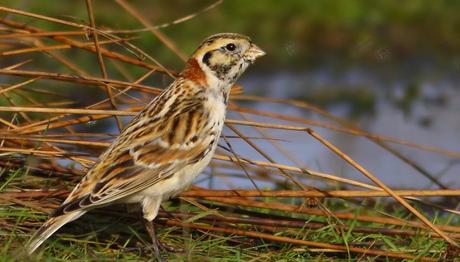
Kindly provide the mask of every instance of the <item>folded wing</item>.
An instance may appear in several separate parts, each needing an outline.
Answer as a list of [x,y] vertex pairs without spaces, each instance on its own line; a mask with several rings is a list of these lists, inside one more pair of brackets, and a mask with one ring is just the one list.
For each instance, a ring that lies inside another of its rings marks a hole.
[[[79,209],[90,209],[122,199],[144,190],[161,181],[168,178],[188,165],[199,161],[209,153],[217,138],[211,124],[206,122],[208,118],[201,103],[188,103],[186,108],[173,108],[162,117],[142,121],[142,117],[138,118],[122,133],[94,167],[74,190],[60,208],[55,211],[54,216],[58,216]],[[150,113],[147,110],[144,114]]]

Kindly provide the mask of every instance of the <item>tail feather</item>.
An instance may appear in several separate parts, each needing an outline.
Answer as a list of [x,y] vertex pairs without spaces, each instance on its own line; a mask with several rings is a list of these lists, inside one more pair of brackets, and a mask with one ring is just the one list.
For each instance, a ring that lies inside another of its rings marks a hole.
[[33,253],[39,246],[55,232],[60,228],[67,223],[76,219],[83,215],[86,211],[81,210],[77,210],[72,212],[58,216],[52,217],[45,222],[31,238],[26,245],[26,250],[29,255]]

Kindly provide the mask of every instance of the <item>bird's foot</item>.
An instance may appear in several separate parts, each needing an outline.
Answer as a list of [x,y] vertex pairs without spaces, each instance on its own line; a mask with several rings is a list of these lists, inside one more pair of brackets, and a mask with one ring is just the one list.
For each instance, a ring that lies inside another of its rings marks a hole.
[[159,240],[156,235],[155,228],[155,227],[152,221],[149,221],[144,219],[143,221],[147,231],[149,234],[152,240],[152,246],[156,259],[160,262],[167,261],[161,256],[160,252],[160,249],[171,252],[183,252],[183,249],[174,247],[164,243]]
[[157,246],[163,250],[166,251],[175,253],[179,253],[184,252],[184,249],[182,248],[173,246],[165,243],[157,239]]

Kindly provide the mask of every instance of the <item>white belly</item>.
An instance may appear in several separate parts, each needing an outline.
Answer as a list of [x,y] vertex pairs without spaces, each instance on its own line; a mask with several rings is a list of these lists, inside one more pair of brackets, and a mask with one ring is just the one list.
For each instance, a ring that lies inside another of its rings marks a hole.
[[189,187],[192,183],[195,178],[206,168],[210,161],[214,153],[214,149],[206,155],[207,156],[200,161],[192,165],[186,167],[168,179],[164,180],[145,190],[139,194],[148,197],[155,196],[161,196],[162,200],[166,200],[175,195],[183,191]]

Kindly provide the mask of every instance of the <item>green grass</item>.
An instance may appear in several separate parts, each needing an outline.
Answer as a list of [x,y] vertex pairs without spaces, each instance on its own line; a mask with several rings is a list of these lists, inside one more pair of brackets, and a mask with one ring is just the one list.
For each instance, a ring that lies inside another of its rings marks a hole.
[[[149,238],[138,218],[138,213],[127,213],[124,206],[115,206],[94,211],[65,226],[44,243],[32,259],[38,261],[147,261],[153,257]],[[305,226],[300,228],[275,228],[273,232],[266,228],[240,224],[238,228],[250,231],[262,231],[272,233],[277,236],[282,236],[313,241],[409,253],[438,259],[444,256],[446,246],[444,240],[420,233],[412,237],[356,232],[356,227],[393,228],[376,223],[362,222],[354,220],[342,220],[349,228],[338,230],[335,226],[339,222],[334,219],[295,213],[291,213],[255,208],[231,207],[207,201],[199,201],[212,211],[204,211],[183,201],[174,200],[164,203],[163,208],[169,212],[179,212],[196,214],[184,222],[204,223],[201,219],[217,211],[226,216],[242,216],[277,217],[295,219],[306,222]],[[160,239],[169,245],[184,248],[182,253],[162,253],[171,261],[357,261],[399,261],[398,259],[370,256],[348,252],[324,252],[310,247],[280,243],[234,235],[195,230],[179,227],[167,227],[158,225]],[[0,198],[0,244],[0,261],[14,261],[20,256],[23,245],[34,231],[46,220],[47,215],[16,203],[15,204]],[[361,207],[339,200],[330,199],[322,203],[331,210],[345,212],[350,211],[356,214],[381,216],[382,211],[406,220],[411,218],[406,211],[386,201],[376,201],[370,205],[363,202]],[[1,187],[5,190],[18,187],[18,182],[25,182],[23,171],[3,171]],[[452,220],[451,216],[436,216],[437,224],[443,224]],[[325,225],[314,230],[308,227],[308,223],[321,222]],[[58,199],[45,199],[41,203],[59,203]],[[268,202],[275,200],[267,198],[262,200]],[[31,180],[36,177],[28,175]],[[288,198],[285,202],[292,203]]]

